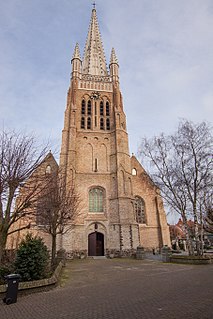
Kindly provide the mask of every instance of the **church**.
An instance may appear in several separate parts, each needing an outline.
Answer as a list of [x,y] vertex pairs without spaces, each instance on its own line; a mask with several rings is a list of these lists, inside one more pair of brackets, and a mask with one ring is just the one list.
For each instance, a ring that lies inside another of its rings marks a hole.
[[79,47],[77,43],[71,60],[72,69],[70,86],[68,92],[64,123],[60,160],[60,165],[66,172],[66,178],[73,180],[83,202],[82,215],[72,232],[63,236],[62,245],[67,252],[77,251],[84,251],[89,255],[107,255],[112,254],[131,255],[140,244],[147,249],[158,248],[170,243],[168,227],[162,201],[158,191],[140,164],[134,156],[130,156],[129,151],[127,127],[119,81],[119,66],[114,47],[112,51],[108,71],[95,8],[93,8],[83,58],[82,60]]
[[[112,48],[109,69],[107,66],[97,17],[96,8],[93,8],[83,57],[81,59],[80,46],[76,44],[71,62],[72,68],[70,83],[67,96],[67,103],[65,113],[59,167],[64,173],[68,185],[71,180],[81,197],[81,213],[75,222],[72,230],[58,238],[58,249],[62,248],[66,250],[68,257],[91,256],[133,256],[138,246],[142,246],[147,250],[158,249],[165,245],[170,245],[169,230],[161,196],[158,190],[135,156],[130,156],[129,151],[128,137],[126,120],[119,81],[119,64],[114,48]],[[50,155],[44,162],[48,169],[57,164]],[[48,239],[45,234],[45,240],[48,244]]]

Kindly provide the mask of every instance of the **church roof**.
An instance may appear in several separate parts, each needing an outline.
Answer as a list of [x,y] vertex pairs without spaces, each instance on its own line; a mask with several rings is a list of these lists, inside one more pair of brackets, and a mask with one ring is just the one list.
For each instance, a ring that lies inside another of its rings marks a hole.
[[98,22],[95,8],[93,8],[92,13],[89,29],[88,33],[84,52],[84,56],[82,66],[82,73],[85,74],[104,76],[108,75],[105,56],[100,34]]

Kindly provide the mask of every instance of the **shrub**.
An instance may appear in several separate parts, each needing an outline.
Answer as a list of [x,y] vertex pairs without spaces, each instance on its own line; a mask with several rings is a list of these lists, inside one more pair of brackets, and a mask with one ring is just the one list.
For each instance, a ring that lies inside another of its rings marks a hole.
[[46,246],[44,243],[42,238],[38,237],[33,237],[32,234],[27,234],[20,244],[19,249],[18,247],[15,263],[15,272],[21,275],[23,281],[27,281],[43,279],[47,276],[49,263],[49,254]]
[[5,283],[5,276],[11,273],[11,269],[9,267],[5,266],[1,266],[0,269],[0,285]]

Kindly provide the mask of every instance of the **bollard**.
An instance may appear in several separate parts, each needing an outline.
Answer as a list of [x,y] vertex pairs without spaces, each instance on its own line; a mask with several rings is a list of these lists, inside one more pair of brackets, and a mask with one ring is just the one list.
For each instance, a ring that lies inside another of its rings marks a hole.
[[161,249],[162,257],[162,261],[166,263],[166,262],[170,262],[170,258],[172,254],[171,248],[166,245]]
[[136,259],[140,259],[138,260],[142,259],[140,260],[144,259],[145,254],[144,249],[142,246],[138,246],[136,252]]

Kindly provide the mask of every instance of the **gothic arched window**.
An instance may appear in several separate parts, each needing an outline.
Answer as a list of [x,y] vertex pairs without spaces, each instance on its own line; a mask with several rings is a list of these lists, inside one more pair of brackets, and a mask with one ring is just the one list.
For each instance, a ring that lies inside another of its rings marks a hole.
[[89,116],[87,119],[87,129],[91,129],[91,118]]
[[104,210],[104,204],[103,206],[104,198],[104,189],[103,189],[99,187],[95,187],[91,189],[90,188],[89,195],[89,212],[103,212]]
[[100,115],[103,116],[104,114],[104,105],[102,100],[100,103]]
[[100,129],[103,130],[104,130],[104,119],[102,117],[100,120]]
[[109,103],[107,100],[106,105],[106,116],[110,116],[110,112]]
[[47,174],[51,174],[51,166],[49,165],[47,165],[45,172]]
[[85,115],[85,100],[82,100],[81,109],[81,114],[84,115]]
[[145,203],[143,199],[141,197],[137,196],[135,198],[135,209],[136,219],[137,223],[144,224],[146,224],[146,218],[145,207]]
[[87,104],[87,115],[91,115],[92,111],[91,103],[90,99]]
[[84,129],[85,127],[85,118],[83,116],[81,119],[81,129]]
[[110,119],[108,117],[106,120],[106,129],[109,130],[110,130]]

